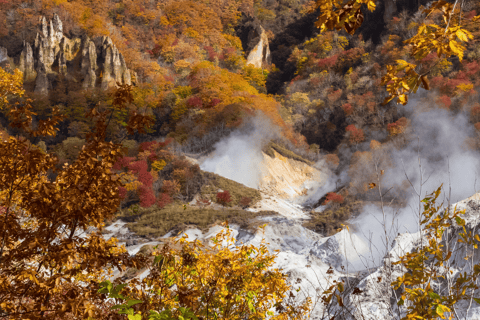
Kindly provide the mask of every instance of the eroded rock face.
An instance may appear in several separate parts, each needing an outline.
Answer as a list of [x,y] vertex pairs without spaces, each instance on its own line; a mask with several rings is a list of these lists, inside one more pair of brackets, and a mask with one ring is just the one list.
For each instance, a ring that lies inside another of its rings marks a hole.
[[252,34],[251,41],[257,42],[253,49],[248,53],[247,60],[247,65],[252,64],[258,68],[266,68],[267,65],[271,64],[271,57],[267,34],[261,25],[257,28],[252,30]]
[[124,84],[131,84],[131,72],[127,67],[123,57],[110,38],[105,36],[92,39],[86,37],[69,39],[63,33],[63,25],[58,15],[54,14],[53,19],[49,21],[44,17],[39,18],[39,30],[34,41],[33,46],[24,40],[21,54],[9,58],[6,48],[0,48],[0,62],[13,64],[13,67],[18,68],[24,73],[24,83],[37,93],[46,94],[52,89],[54,83],[58,81],[66,81],[80,84],[83,89],[98,87],[104,89],[115,86],[117,82]]
[[268,38],[264,29],[256,18],[249,16],[244,16],[239,24],[236,28],[236,32],[242,43],[243,48],[247,56],[247,64],[252,64],[258,68],[262,67],[264,68],[271,63],[271,57]]

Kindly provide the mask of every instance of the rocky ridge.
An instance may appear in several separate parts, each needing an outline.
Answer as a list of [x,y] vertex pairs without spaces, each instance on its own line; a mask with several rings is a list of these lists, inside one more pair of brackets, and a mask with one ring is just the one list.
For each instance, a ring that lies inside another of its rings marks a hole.
[[12,67],[20,69],[24,74],[24,83],[26,88],[40,94],[46,94],[60,82],[65,81],[76,84],[81,88],[86,89],[97,87],[104,89],[114,86],[117,82],[123,84],[132,84],[132,73],[127,67],[123,56],[109,37],[104,36],[91,39],[87,36],[69,39],[63,33],[63,25],[58,15],[54,14],[53,19],[47,22],[44,16],[39,19],[39,30],[36,35],[33,45],[24,40],[21,54],[9,57],[6,48],[0,47],[0,65],[8,64]]

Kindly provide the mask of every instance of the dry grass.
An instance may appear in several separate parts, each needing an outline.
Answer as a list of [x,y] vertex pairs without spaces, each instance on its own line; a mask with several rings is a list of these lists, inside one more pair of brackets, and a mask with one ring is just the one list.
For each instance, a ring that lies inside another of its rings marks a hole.
[[216,174],[208,172],[202,172],[205,181],[206,181],[201,190],[201,196],[209,199],[214,202],[216,201],[216,195],[220,189],[224,191],[228,190],[230,193],[232,201],[228,205],[229,207],[238,206],[240,201],[244,197],[251,198],[250,206],[254,206],[257,202],[261,200],[261,195],[259,191],[255,189],[247,187],[244,185]]
[[262,223],[255,218],[261,216],[277,214],[271,211],[251,212],[240,209],[226,208],[222,210],[217,210],[210,208],[201,208],[189,206],[184,207],[182,203],[175,203],[167,206],[163,209],[159,209],[155,205],[147,209],[141,207],[136,214],[129,214],[126,209],[118,215],[124,220],[131,222],[126,225],[130,230],[140,236],[144,236],[152,238],[157,238],[163,236],[171,231],[175,235],[193,226],[205,231],[212,226],[228,220],[229,223],[236,224],[245,229],[254,231]]
[[347,201],[341,205],[335,204],[329,206],[322,212],[311,212],[311,219],[303,223],[303,226],[313,231],[321,234],[325,236],[329,236],[335,234],[338,228],[341,228],[341,224],[346,224],[346,221],[351,218],[356,216],[360,213],[363,206],[363,201],[354,201],[350,200],[352,201]]

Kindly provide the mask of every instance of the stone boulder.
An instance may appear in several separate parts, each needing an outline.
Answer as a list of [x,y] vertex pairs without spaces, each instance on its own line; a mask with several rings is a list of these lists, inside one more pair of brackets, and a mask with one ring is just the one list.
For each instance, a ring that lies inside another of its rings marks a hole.
[[28,41],[23,41],[23,49],[19,54],[9,57],[5,48],[0,47],[0,63],[9,63],[15,68],[19,68],[24,74],[24,82],[26,87],[38,93],[47,95],[57,81],[66,81],[80,85],[84,89],[99,87],[103,89],[115,86],[117,82],[121,84],[132,84],[131,72],[127,67],[123,56],[109,37],[104,36],[91,39],[86,36],[70,39],[63,34],[63,25],[58,15],[54,14],[53,19],[49,21],[44,17],[39,18],[39,28],[32,46]]

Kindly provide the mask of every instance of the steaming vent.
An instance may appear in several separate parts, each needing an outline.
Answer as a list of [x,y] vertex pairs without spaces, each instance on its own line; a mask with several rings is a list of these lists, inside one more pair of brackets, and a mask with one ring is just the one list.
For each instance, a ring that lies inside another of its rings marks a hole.
[[265,210],[274,211],[288,218],[309,218],[301,204],[318,192],[326,183],[328,176],[327,172],[316,168],[315,164],[301,158],[292,153],[292,156],[286,156],[277,151],[278,147],[272,147],[271,139],[277,134],[275,128],[265,119],[258,117],[252,120],[250,131],[232,133],[229,137],[217,143],[213,153],[200,161],[203,170],[212,172],[260,191],[262,195],[262,200],[249,210],[256,211]]

